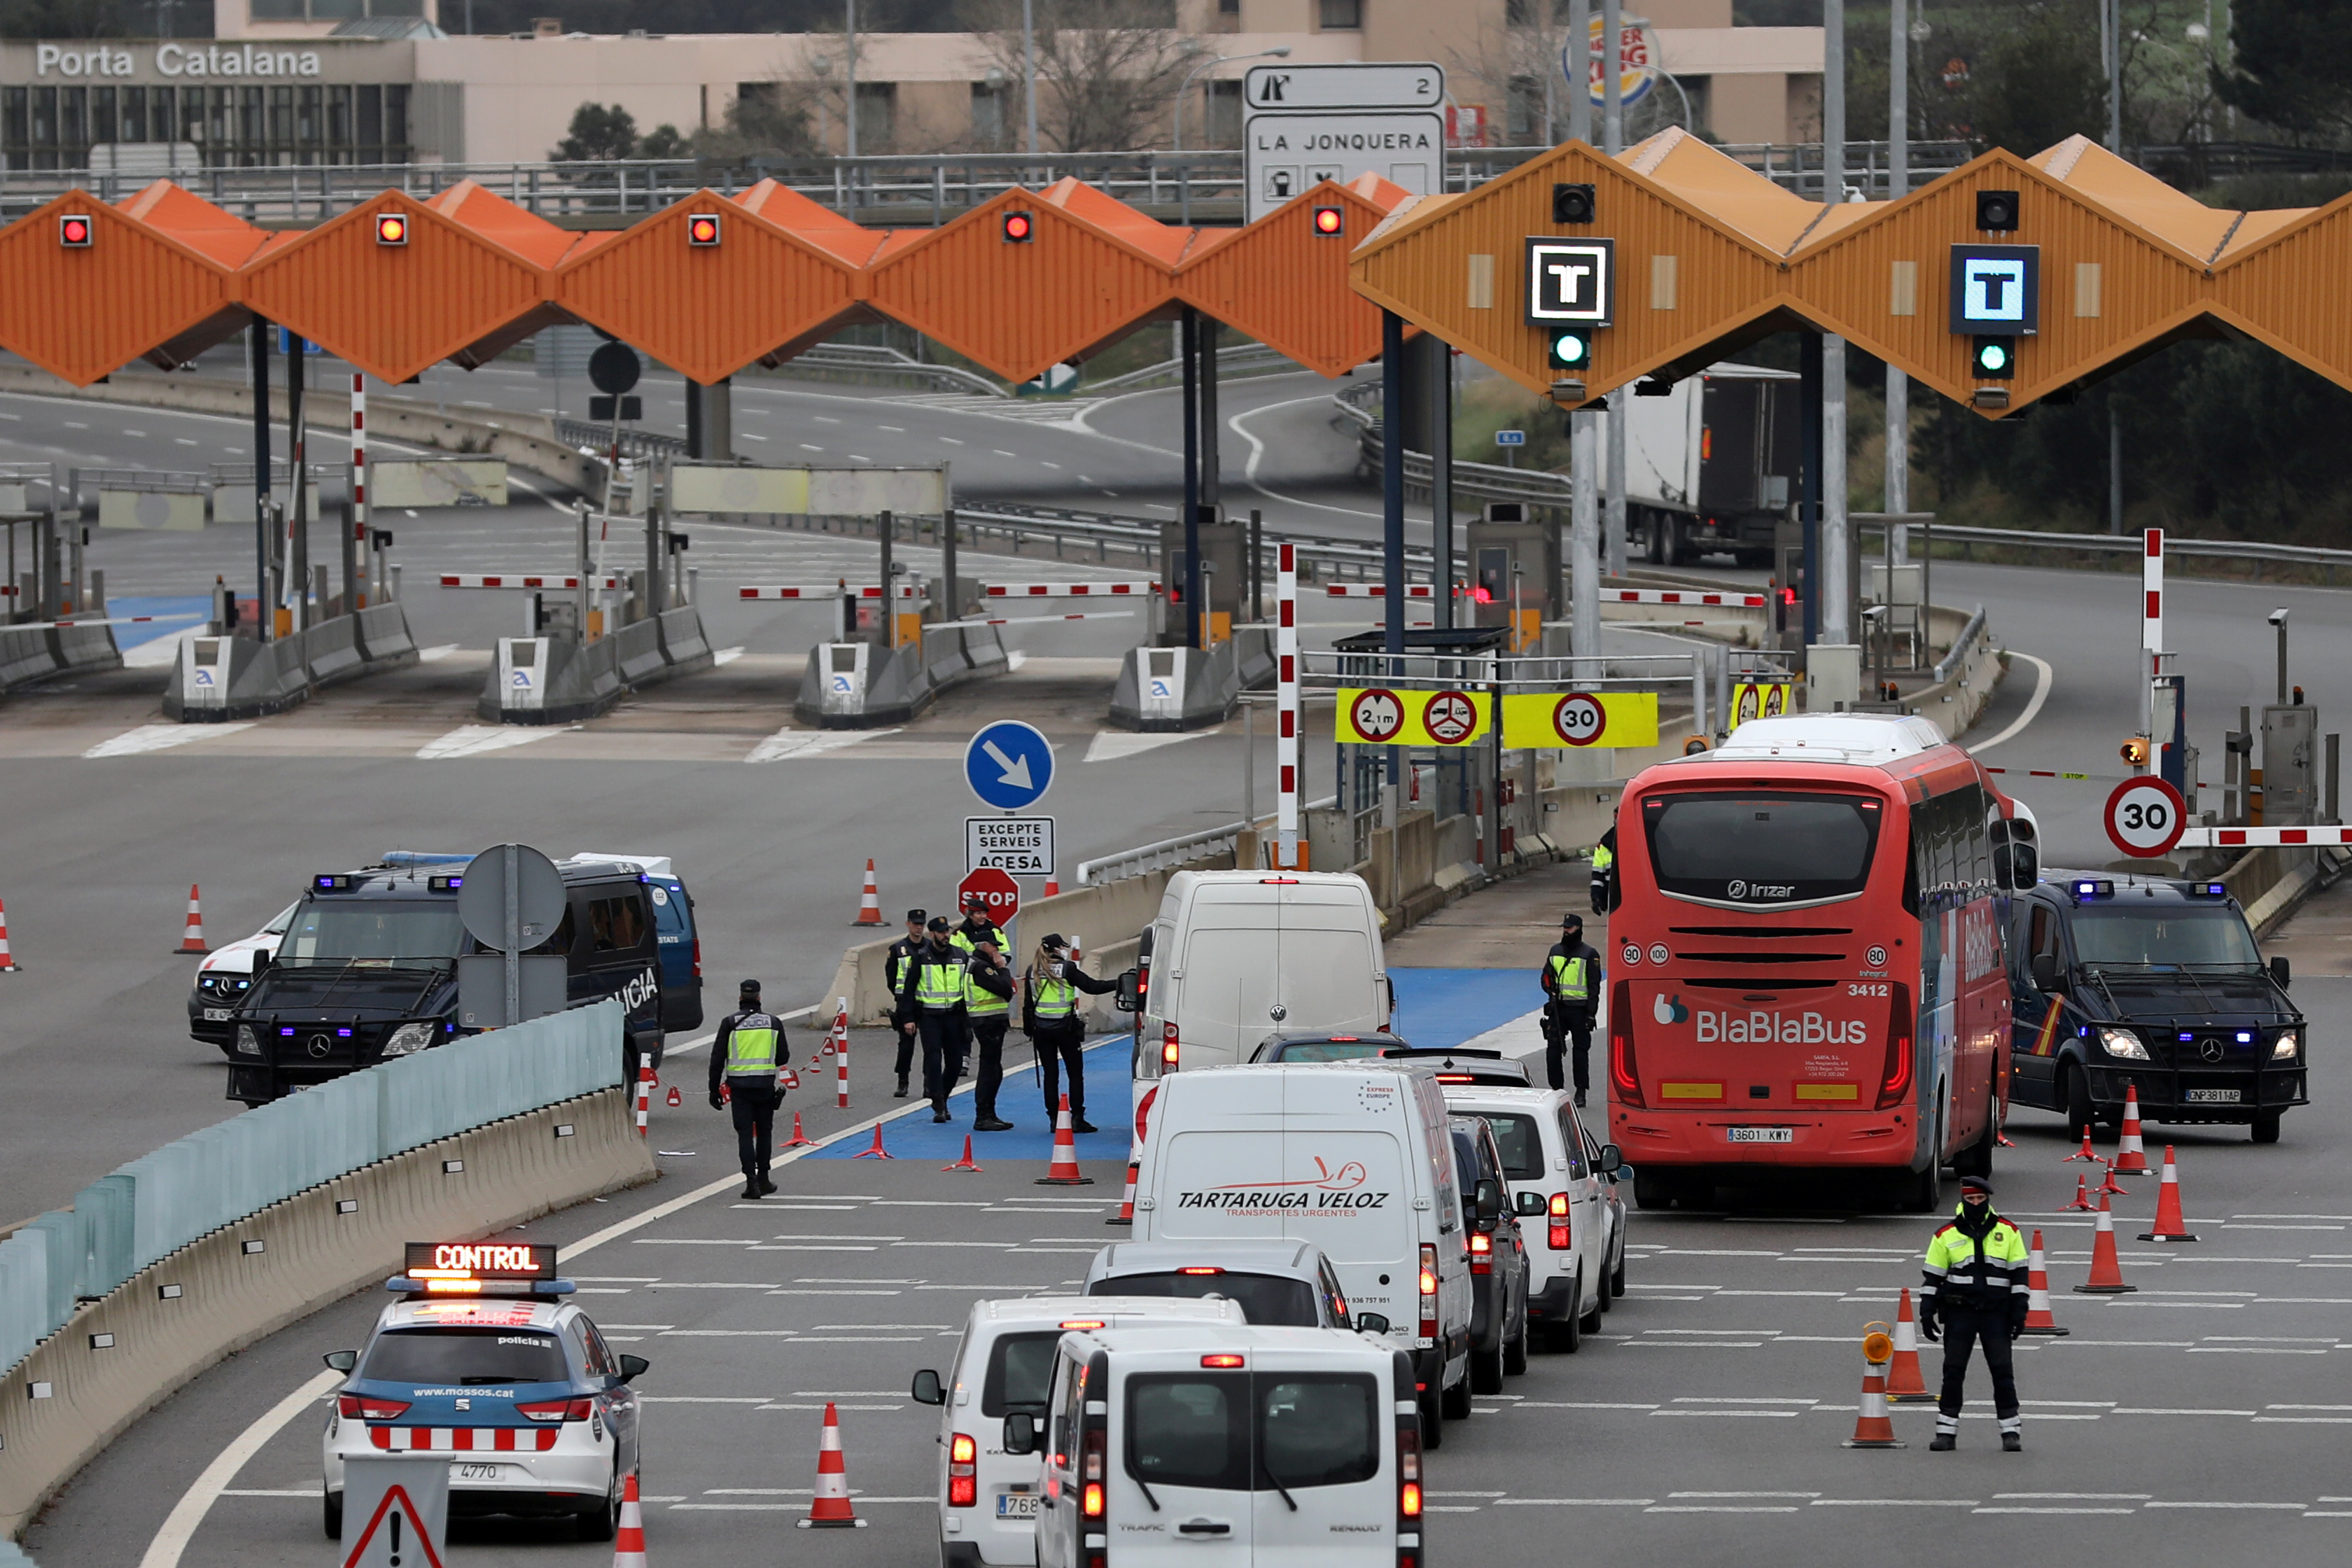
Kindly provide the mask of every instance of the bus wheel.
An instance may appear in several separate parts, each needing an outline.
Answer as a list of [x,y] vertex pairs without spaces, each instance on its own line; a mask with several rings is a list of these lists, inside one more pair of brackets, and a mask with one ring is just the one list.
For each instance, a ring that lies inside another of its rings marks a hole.
[[2257,1113],[2252,1124],[2252,1142],[2269,1145],[2279,1142],[2282,1125],[2282,1113],[2275,1111]]
[[2063,1091],[2068,1142],[2076,1142],[2090,1136],[2095,1121],[2095,1111],[2089,1093],[2086,1076],[2079,1063],[2069,1063],[2063,1070]]
[[1903,1206],[1908,1212],[1925,1214],[1936,1213],[1940,1205],[1942,1165],[1941,1154],[1942,1127],[1939,1120],[1936,1126],[1934,1142],[1930,1145],[1931,1152],[1924,1171],[1912,1173],[1903,1181],[1904,1198]]
[[1954,1162],[1955,1174],[1989,1177],[1992,1170],[1994,1152],[1999,1129],[1992,1118],[1998,1114],[1997,1107],[1988,1107],[1988,1123],[1979,1139],[1958,1155]]

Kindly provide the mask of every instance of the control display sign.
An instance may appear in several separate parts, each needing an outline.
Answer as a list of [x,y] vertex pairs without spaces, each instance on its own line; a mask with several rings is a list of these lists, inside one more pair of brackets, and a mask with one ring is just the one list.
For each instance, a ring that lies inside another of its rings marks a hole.
[[1532,237],[1527,240],[1526,317],[1530,325],[1551,326],[1572,323],[1596,327],[1612,324],[1615,295],[1614,240],[1607,238],[1580,239]]
[[1994,336],[2035,335],[2038,331],[2040,295],[2040,247],[1959,244],[1951,249],[1949,329],[1953,333]]

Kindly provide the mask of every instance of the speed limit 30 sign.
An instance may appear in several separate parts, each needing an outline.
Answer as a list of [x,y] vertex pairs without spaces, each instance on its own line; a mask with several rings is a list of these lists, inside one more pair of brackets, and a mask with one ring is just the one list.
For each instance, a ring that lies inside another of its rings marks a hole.
[[1552,727],[1559,739],[1567,745],[1580,747],[1591,745],[1600,741],[1607,727],[1607,712],[1601,701],[1590,694],[1575,693],[1562,698],[1553,710]]
[[2150,775],[2125,780],[2110,793],[2104,812],[2105,828],[2112,843],[2126,855],[2144,858],[2162,857],[2179,843],[2186,825],[2186,805],[2180,792],[2161,777]]

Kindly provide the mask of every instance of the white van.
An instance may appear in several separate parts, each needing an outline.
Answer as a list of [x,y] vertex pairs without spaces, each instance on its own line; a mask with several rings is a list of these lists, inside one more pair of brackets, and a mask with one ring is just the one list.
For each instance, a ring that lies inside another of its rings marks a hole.
[[1148,938],[1152,956],[1149,984],[1140,997],[1136,1094],[1167,1072],[1244,1062],[1267,1036],[1280,1030],[1323,1029],[1366,1033],[1387,1029],[1392,1008],[1377,909],[1363,879],[1351,874],[1253,871],[1180,871],[1170,879]]
[[1422,1562],[1423,1483],[1409,1357],[1371,1340],[1323,1329],[1258,1327],[1205,1331],[1172,1325],[1066,1334],[1057,1347],[1047,1420],[1016,1413],[1004,1422],[1003,1447],[1036,1448],[1046,1498],[1034,1532],[1037,1568],[1255,1568],[1255,1564],[1311,1564],[1315,1568],[1389,1568]]
[[944,1568],[1033,1564],[1033,1533],[1042,1496],[1034,1455],[1008,1455],[1001,1443],[1003,1417],[1016,1410],[1041,1415],[1046,1409],[1055,1347],[1066,1333],[1158,1322],[1183,1322],[1215,1339],[1244,1325],[1243,1309],[1231,1300],[1053,1296],[982,1300],[972,1308],[947,1383],[929,1368],[914,1374],[912,1398],[941,1408],[937,1481],[940,1561]]
[[1471,1413],[1470,1350],[1474,1300],[1467,1241],[1444,1096],[1429,1068],[1367,1059],[1327,1063],[1256,1065],[1182,1071],[1160,1080],[1144,1111],[1132,1235],[1135,1242],[1210,1242],[1270,1236],[1313,1242],[1329,1261],[1353,1314],[1378,1313],[1391,1324],[1386,1343],[1411,1352],[1424,1418],[1423,1445],[1434,1448],[1442,1439],[1440,1418],[1466,1418]]

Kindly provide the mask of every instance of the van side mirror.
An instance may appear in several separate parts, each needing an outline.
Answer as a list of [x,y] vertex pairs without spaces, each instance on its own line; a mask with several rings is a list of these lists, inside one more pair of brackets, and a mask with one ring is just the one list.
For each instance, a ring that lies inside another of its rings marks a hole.
[[1017,1411],[1008,1415],[1003,1422],[1002,1445],[1005,1454],[1016,1456],[1029,1455],[1037,1451],[1036,1418],[1033,1413]]
[[1621,1149],[1612,1142],[1601,1145],[1597,1162],[1597,1168],[1602,1175],[1616,1175],[1622,1172],[1630,1173],[1622,1160]]
[[1502,1213],[1503,1196],[1500,1184],[1493,1177],[1480,1177],[1474,1190],[1474,1215],[1480,1224],[1493,1224]]
[[1378,1336],[1383,1336],[1389,1333],[1391,1326],[1391,1321],[1385,1315],[1376,1312],[1362,1312],[1355,1315],[1354,1323],[1359,1332]]
[[2288,959],[2283,955],[2271,957],[2268,963],[2269,974],[2273,983],[2282,990],[2287,989],[2290,983],[2290,966]]
[[650,1370],[650,1363],[646,1358],[631,1354],[623,1354],[618,1358],[621,1369],[621,1381],[625,1384]]
[[1140,1009],[1140,975],[1138,968],[1129,968],[1119,974],[1116,981],[1115,1005],[1118,1011],[1134,1013]]
[[2057,955],[2053,952],[2043,952],[2032,954],[2030,960],[2031,975],[2037,991],[2046,994],[2059,990]]
[[944,1402],[944,1390],[939,1374],[935,1370],[927,1368],[917,1371],[912,1379],[911,1396],[918,1403],[932,1405],[942,1405]]
[[1516,1213],[1521,1216],[1536,1216],[1545,1215],[1548,1207],[1547,1198],[1541,1192],[1522,1192],[1516,1194]]
[[347,1374],[354,1370],[358,1357],[358,1352],[351,1350],[341,1350],[325,1353],[322,1357],[323,1363],[329,1368]]

